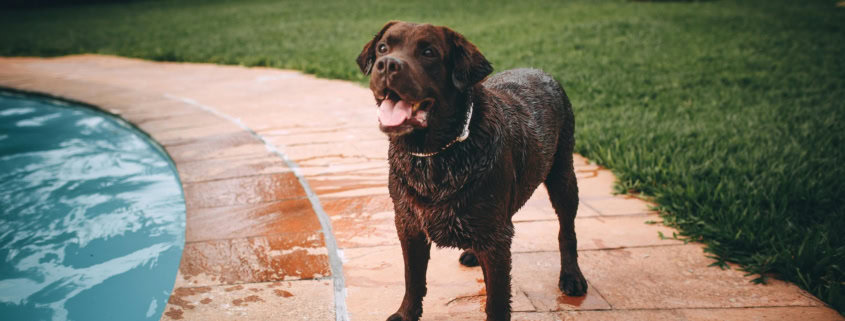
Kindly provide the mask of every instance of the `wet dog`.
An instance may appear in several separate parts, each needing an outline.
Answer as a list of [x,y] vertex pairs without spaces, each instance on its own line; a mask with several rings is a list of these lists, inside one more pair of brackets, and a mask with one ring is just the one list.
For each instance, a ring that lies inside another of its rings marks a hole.
[[587,284],[578,266],[574,222],[578,205],[578,191],[573,167],[574,119],[571,105],[561,85],[550,76],[538,70],[526,69],[508,70],[487,78],[494,69],[480,51],[460,34],[446,27],[392,21],[387,23],[363,49],[357,61],[362,72],[371,76],[369,84],[378,106],[379,129],[389,137],[389,191],[395,208],[395,223],[403,252],[405,271],[405,296],[399,308],[388,320],[418,320],[422,314],[422,300],[426,293],[426,273],[432,241],[438,246],[464,249],[459,261],[465,265],[481,265],[487,294],[486,312],[488,320],[510,320],[510,293],[511,245],[514,229],[511,219],[541,183],[545,184],[560,224],[559,241],[561,268],[558,286],[566,295],[579,296],[586,294]]

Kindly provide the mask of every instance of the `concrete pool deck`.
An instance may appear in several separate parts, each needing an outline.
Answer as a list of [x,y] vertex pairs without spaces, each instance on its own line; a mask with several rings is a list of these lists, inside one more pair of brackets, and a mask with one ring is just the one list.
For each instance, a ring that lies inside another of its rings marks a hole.
[[[161,320],[383,320],[399,306],[404,289],[401,250],[396,239],[390,199],[387,195],[387,139],[377,129],[371,93],[354,83],[321,79],[291,71],[205,64],[164,63],[97,55],[82,55],[57,58],[0,58],[0,87],[40,93],[90,104],[125,118],[163,145],[178,168],[186,200],[186,243],[176,283]],[[674,229],[645,221],[662,221],[642,200],[612,194],[613,174],[576,155],[581,204],[576,222],[581,267],[589,283],[588,296],[577,298],[562,296],[556,286],[559,267],[556,219],[543,187],[515,217],[516,237],[513,244],[513,319],[524,320],[845,320],[842,316],[793,284],[775,280],[766,285],[753,285],[741,270],[711,267],[701,245],[659,238],[658,232],[671,236]],[[482,320],[484,299],[481,269],[459,266],[457,249],[432,249],[428,291],[424,304],[424,320]]]

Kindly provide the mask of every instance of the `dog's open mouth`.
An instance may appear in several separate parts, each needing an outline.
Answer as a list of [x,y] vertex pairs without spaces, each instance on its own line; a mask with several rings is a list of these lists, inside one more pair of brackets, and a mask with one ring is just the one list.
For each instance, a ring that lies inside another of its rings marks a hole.
[[427,127],[427,116],[428,110],[434,103],[434,98],[427,98],[416,101],[412,101],[408,99],[404,99],[393,90],[386,89],[378,107],[378,118],[381,125],[384,128],[398,127],[407,123],[416,127]]

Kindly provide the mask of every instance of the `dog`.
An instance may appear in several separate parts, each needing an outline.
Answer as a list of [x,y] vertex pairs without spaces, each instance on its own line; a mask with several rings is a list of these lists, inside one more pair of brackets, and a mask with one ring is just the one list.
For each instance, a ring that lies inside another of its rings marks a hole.
[[561,269],[558,287],[568,296],[583,296],[588,289],[577,261],[577,245],[574,223],[579,200],[573,165],[574,117],[570,102],[562,86],[549,75],[535,69],[519,69],[504,71],[488,78],[494,69],[481,52],[460,34],[447,27],[390,20],[364,47],[356,61],[362,72],[370,77],[369,86],[375,98],[380,129],[389,138],[389,193],[394,205],[396,229],[403,253],[405,274],[405,295],[400,307],[387,321],[418,320],[422,314],[422,301],[426,293],[426,273],[432,242],[441,247],[453,247],[465,250],[458,261],[466,266],[481,265],[487,296],[485,311],[488,320],[510,320],[511,281],[511,244],[514,228],[511,218],[525,203],[540,184],[545,184],[560,224],[559,241]]

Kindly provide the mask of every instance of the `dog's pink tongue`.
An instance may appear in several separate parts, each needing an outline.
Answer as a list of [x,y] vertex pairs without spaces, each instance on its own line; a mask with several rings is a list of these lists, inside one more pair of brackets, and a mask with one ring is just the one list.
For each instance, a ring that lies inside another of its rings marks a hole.
[[395,102],[390,99],[386,99],[380,104],[378,116],[380,123],[384,126],[397,126],[403,123],[405,120],[410,118],[412,111],[410,105],[403,100]]

